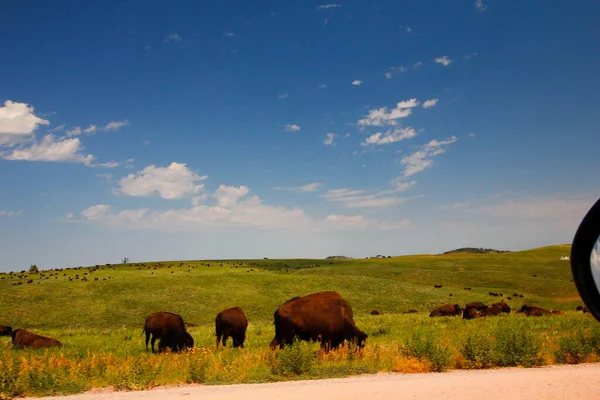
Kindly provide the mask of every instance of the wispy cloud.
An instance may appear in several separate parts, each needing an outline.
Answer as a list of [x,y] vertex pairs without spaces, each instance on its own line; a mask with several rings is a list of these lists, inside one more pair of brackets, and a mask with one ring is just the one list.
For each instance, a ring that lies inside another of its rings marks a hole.
[[368,137],[361,145],[365,146],[372,145],[378,145],[389,144],[397,142],[415,137],[417,133],[414,128],[410,127],[405,127],[403,128],[396,128],[388,130],[384,133],[380,132],[375,133]]
[[361,85],[364,82],[361,80],[354,80],[352,83],[352,85],[357,86]]
[[318,191],[321,186],[323,186],[323,183],[311,183],[304,185],[300,186],[288,187],[277,187],[273,188],[273,190],[284,191],[288,191],[300,193],[314,192]]
[[163,43],[176,42],[180,42],[183,40],[180,35],[176,33],[171,33],[173,34],[170,34],[163,39]]
[[406,68],[403,66],[399,66],[397,67],[391,67],[387,69],[389,70],[385,72],[385,75],[386,79],[390,80],[393,76],[394,74],[398,72],[401,73],[406,71]]
[[431,108],[435,106],[438,103],[439,99],[435,98],[431,99],[430,99],[423,102],[422,107],[428,109],[426,108]]
[[414,64],[413,65],[413,69],[417,69],[421,67],[423,63],[421,62],[423,61],[419,61]]
[[280,94],[279,93],[278,98],[283,100],[289,97],[289,94],[285,93],[286,94]]
[[449,65],[454,61],[447,56],[443,56],[435,58],[434,62],[435,62],[444,66],[448,66]]
[[455,204],[443,205],[437,208],[440,210],[445,211],[449,211],[463,209],[468,207],[471,205],[468,203],[453,203]]
[[323,143],[327,146],[334,146],[335,144],[334,139],[339,135],[337,135],[333,133],[327,133],[325,138],[323,141]]
[[389,196],[401,191],[406,190],[414,184],[414,182],[407,187],[396,188],[393,190],[387,190],[372,192],[370,193],[364,190],[357,190],[345,188],[341,189],[335,189],[327,191],[322,197],[327,201],[341,204],[348,208],[378,208],[394,206],[402,204],[411,199],[410,198],[404,197]]
[[472,132],[467,135],[470,137],[476,137],[476,134],[473,132]]
[[474,3],[474,7],[480,11],[480,12],[484,12],[487,8],[487,5],[484,4],[482,0],[476,0]]
[[469,54],[463,57],[466,59],[469,59],[477,56],[479,54],[476,52]]
[[10,211],[0,210],[0,217],[13,217],[22,215],[22,210],[16,211]]
[[295,124],[287,124],[284,129],[286,130],[284,131],[295,132],[300,131],[301,129],[299,125]]
[[397,125],[397,120],[403,118],[408,117],[412,112],[412,108],[416,107],[419,103],[415,98],[404,101],[398,102],[395,108],[389,111],[386,107],[370,110],[370,111],[367,117],[358,121],[358,126],[376,126]]
[[340,4],[324,4],[326,5],[321,5],[317,6],[317,9],[326,9],[339,8],[343,6]]
[[401,163],[405,165],[403,176],[408,177],[420,172],[433,165],[432,157],[434,157],[445,152],[445,147],[457,141],[456,136],[453,136],[447,140],[441,141],[433,140],[426,144],[418,151],[401,159]]
[[89,125],[87,128],[83,129],[79,126],[76,126],[66,131],[66,135],[70,137],[74,136],[78,136],[84,133],[90,135],[92,135],[100,131],[104,131],[106,132],[119,130],[122,127],[130,125],[129,120],[125,120],[121,121],[112,121],[108,123],[103,127],[99,127],[93,124]]

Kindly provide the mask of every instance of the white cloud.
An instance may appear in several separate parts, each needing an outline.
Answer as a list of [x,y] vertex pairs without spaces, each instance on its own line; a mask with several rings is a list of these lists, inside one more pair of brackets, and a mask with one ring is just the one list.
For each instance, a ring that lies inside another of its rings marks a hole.
[[412,112],[412,108],[416,107],[419,103],[415,98],[404,101],[398,102],[395,108],[388,112],[387,106],[377,109],[370,110],[370,111],[367,117],[358,121],[358,126],[376,126],[397,125],[397,119],[408,117]]
[[114,168],[119,166],[120,164],[119,162],[113,161],[108,161],[110,162],[96,164],[95,166],[109,168]]
[[326,4],[324,5],[320,5],[316,8],[319,9],[325,9],[338,8],[343,6],[340,4]]
[[335,189],[327,191],[322,197],[327,201],[341,203],[346,207],[351,208],[372,208],[385,207],[402,204],[408,200],[408,198],[394,197],[396,196],[389,197],[385,195],[398,192],[396,190],[388,191],[381,191],[367,195],[365,190],[354,190],[345,188],[343,189]]
[[300,126],[295,124],[288,124],[286,125],[285,126],[285,131],[294,132],[300,131]]
[[410,27],[406,27],[406,32],[408,33],[412,33],[413,29]]
[[478,55],[478,53],[476,52],[469,54],[464,57],[465,59],[469,59],[474,57]]
[[361,215],[352,216],[334,215],[330,215],[326,217],[326,221],[334,224],[344,228],[363,228],[367,227],[370,223],[370,221]]
[[90,126],[84,130],[84,132],[90,134],[94,134],[97,130],[97,126],[92,124]]
[[235,37],[235,33],[233,32],[228,32],[227,31],[226,36],[231,37]]
[[77,126],[67,131],[66,130],[66,135],[69,136],[77,136],[81,135],[82,131],[81,127]]
[[361,80],[354,80],[352,83],[352,85],[357,86],[361,85],[364,82]]
[[82,163],[88,166],[94,166],[93,162],[94,156],[90,154],[85,155],[80,152],[84,151],[79,138],[63,139],[55,140],[54,134],[48,134],[40,141],[34,143],[28,147],[13,150],[8,154],[1,153],[3,159],[10,160],[39,161],[54,162],[67,162]]
[[472,132],[467,135],[470,137],[476,137],[476,134],[473,132]]
[[468,203],[454,203],[456,204],[443,205],[437,208],[440,210],[447,211],[449,211],[463,209],[470,206],[470,204]]
[[393,76],[394,75],[390,72],[385,72],[385,75],[386,79],[390,80]]
[[168,167],[158,167],[151,165],[134,174],[130,174],[119,181],[120,188],[120,192],[130,196],[148,196],[158,193],[162,198],[169,199],[178,199],[188,195],[195,194],[202,190],[203,185],[197,185],[196,182],[204,180],[208,176],[201,176],[194,173],[188,169],[185,163],[172,162]]
[[389,130],[384,133],[381,132],[375,133],[368,137],[361,145],[365,146],[372,145],[380,145],[394,143],[402,140],[409,139],[415,137],[417,133],[414,128],[410,127],[406,127],[404,128],[394,128],[393,130]]
[[130,124],[128,120],[125,120],[121,121],[112,121],[107,124],[103,129],[103,130],[108,131],[114,131],[119,129],[124,126],[130,125]]
[[29,138],[40,125],[50,125],[49,121],[39,117],[34,114],[34,107],[24,103],[14,102],[10,100],[6,100],[3,106],[0,106],[0,145],[13,145],[21,142]]
[[65,217],[67,219],[71,219],[75,218],[75,214],[71,212],[71,213],[66,214]]
[[416,62],[414,65],[413,63],[413,68],[416,69],[422,66],[423,62],[422,64],[422,61],[420,61]]
[[321,84],[320,83],[319,88],[323,89],[321,88],[325,88],[328,86],[325,84]]
[[163,39],[163,43],[174,42],[181,42],[182,40],[182,39],[179,34],[175,33],[173,33],[167,36]]
[[474,3],[474,7],[480,11],[480,12],[484,12],[487,8],[487,5],[484,5],[482,0],[476,0]]
[[288,98],[290,96],[287,94],[282,94],[278,95],[279,98],[283,100],[284,99]]
[[439,99],[435,98],[431,99],[430,99],[423,102],[422,107],[425,108],[431,108],[435,106],[438,103]]
[[19,216],[22,214],[22,210],[16,211],[18,212],[13,211],[10,211],[0,210],[0,217],[10,217]]
[[60,125],[48,130],[48,132],[57,132],[63,130],[65,128],[66,124],[61,124],[63,125]]
[[334,141],[335,139],[338,135],[335,134],[330,132],[331,133],[327,133],[325,138],[323,141],[323,143],[327,146],[333,146],[335,145]]
[[404,177],[397,177],[390,180],[390,185],[394,187],[397,192],[409,190],[411,188],[416,185],[417,181],[406,181],[405,182]]
[[423,171],[433,165],[432,157],[442,154],[446,150],[442,147],[454,143],[457,137],[453,136],[447,140],[441,141],[433,140],[423,146],[422,149],[406,157],[402,158],[401,163],[405,165],[405,168],[402,176],[407,177]]
[[435,62],[444,65],[442,66],[447,66],[454,61],[447,56],[441,56],[443,57],[439,57],[435,58]]
[[314,192],[319,190],[319,188],[324,184],[322,183],[312,183],[304,185],[293,187],[276,187],[272,189],[275,190],[283,190],[295,192]]

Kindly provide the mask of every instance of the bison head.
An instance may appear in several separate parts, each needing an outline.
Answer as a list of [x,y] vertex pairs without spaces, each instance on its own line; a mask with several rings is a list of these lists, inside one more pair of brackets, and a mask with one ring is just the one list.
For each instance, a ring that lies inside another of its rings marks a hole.
[[269,348],[270,346],[271,350],[275,350],[280,344],[279,340],[275,337],[275,339],[274,337],[270,343]]
[[10,326],[6,326],[0,325],[0,336],[11,336],[12,332],[12,328]]
[[193,348],[194,346],[194,341],[191,335],[186,331],[184,334],[184,349],[185,347],[189,348]]

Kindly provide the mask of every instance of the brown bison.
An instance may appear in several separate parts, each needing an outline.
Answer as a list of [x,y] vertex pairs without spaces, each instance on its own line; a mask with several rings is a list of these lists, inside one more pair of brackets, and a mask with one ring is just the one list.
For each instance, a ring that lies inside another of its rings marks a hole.
[[54,347],[62,347],[62,343],[56,339],[42,336],[30,332],[23,329],[12,330],[11,326],[4,326],[0,325],[0,336],[10,336],[14,347],[20,349],[30,348],[35,349]]
[[466,307],[463,311],[463,319],[467,319],[468,320],[473,319],[478,317],[478,314],[476,309],[471,307],[467,308]]
[[222,343],[225,348],[227,339],[231,336],[234,348],[240,347],[243,348],[244,342],[245,340],[248,323],[245,313],[240,307],[234,307],[222,311],[218,313],[215,320],[216,342],[217,350],[222,336]]
[[465,306],[466,309],[471,308],[473,308],[477,310],[478,312],[489,307],[482,302],[469,302],[471,303],[467,303]]
[[499,315],[503,312],[501,308],[494,305],[494,306],[485,309],[479,312],[478,316],[480,317],[493,316],[497,316]]
[[526,315],[527,316],[546,316],[551,315],[553,314],[549,311],[545,309],[535,306],[529,306],[525,304],[516,312],[518,313],[522,313]]
[[437,308],[431,312],[429,316],[431,317],[454,316],[458,316],[462,314],[462,308],[457,304],[451,305],[453,304],[446,304]]
[[279,344],[280,350],[286,345],[292,344],[295,338],[306,341],[320,341],[322,350],[335,349],[347,340],[363,348],[368,335],[356,327],[351,306],[340,294],[334,291],[324,291],[301,297],[294,297],[279,307],[274,313],[275,336],[270,344],[271,349],[275,349]]
[[374,309],[372,311],[371,309],[370,315],[380,315],[382,314],[378,311]]
[[146,318],[143,333],[145,333],[145,343],[147,351],[150,336],[152,336],[151,343],[152,352],[155,352],[154,345],[156,339],[160,339],[158,348],[159,352],[163,352],[166,348],[170,348],[172,352],[177,352],[187,347],[193,348],[193,339],[186,329],[183,319],[180,315],[168,312],[157,312],[151,314]]
[[502,312],[507,313],[507,314],[511,312],[511,309],[509,305],[503,302],[498,302],[491,305],[500,308]]

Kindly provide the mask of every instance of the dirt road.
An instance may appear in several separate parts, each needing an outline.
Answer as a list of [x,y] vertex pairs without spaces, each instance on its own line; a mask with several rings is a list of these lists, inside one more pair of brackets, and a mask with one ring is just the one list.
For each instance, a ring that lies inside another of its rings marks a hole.
[[422,374],[380,374],[348,378],[261,384],[214,386],[195,385],[167,388],[157,388],[149,391],[127,392],[89,393],[74,396],[46,397],[45,400],[81,400],[105,400],[116,399],[120,400],[199,399],[222,400],[269,400],[273,399],[292,400],[308,399],[313,400],[325,399],[329,400],[356,399],[365,400],[414,399],[424,399],[428,400],[445,399],[475,400],[484,399],[553,400],[600,399],[600,363],[571,366],[557,366],[529,369],[514,368],[476,371],[453,371],[444,373]]

